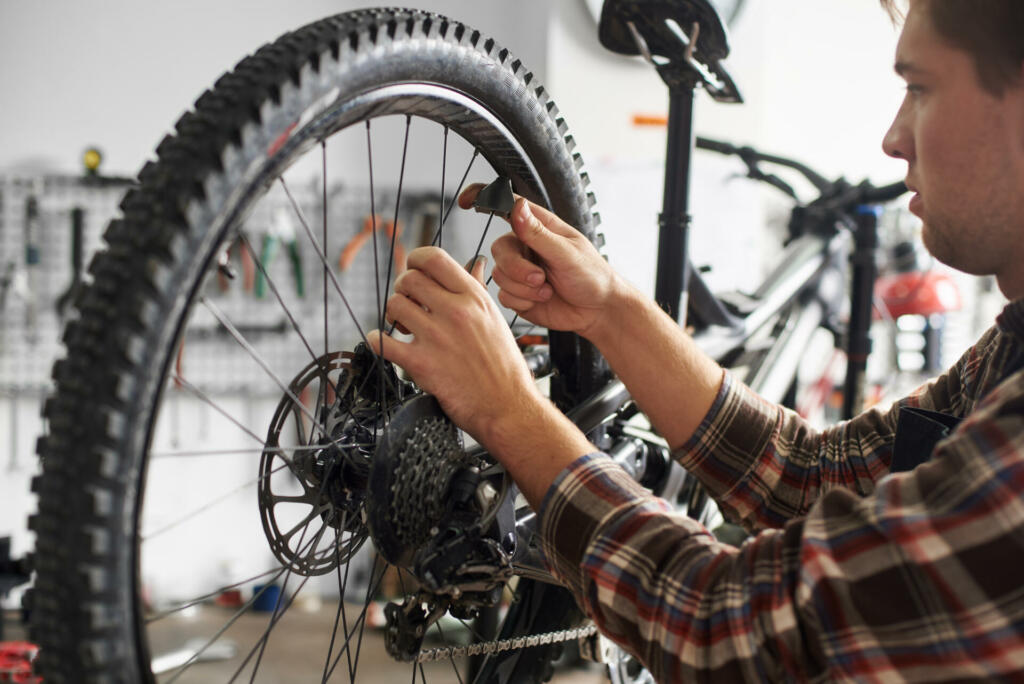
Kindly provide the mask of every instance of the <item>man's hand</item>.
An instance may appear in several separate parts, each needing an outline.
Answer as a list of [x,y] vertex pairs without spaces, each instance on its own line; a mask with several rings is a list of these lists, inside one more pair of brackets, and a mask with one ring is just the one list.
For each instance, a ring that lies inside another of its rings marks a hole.
[[[620,285],[619,278],[587,238],[549,211],[520,197],[513,208],[510,220],[513,232],[496,240],[491,247],[495,262],[493,278],[500,288],[499,301],[532,323],[553,329],[571,331],[586,337],[602,319],[602,313]],[[469,208],[483,185],[476,184],[467,188],[459,198],[460,207]]]
[[482,283],[486,258],[478,258],[470,274],[445,252],[435,247],[421,247],[408,255],[408,269],[395,280],[395,292],[387,302],[387,319],[413,335],[413,341],[403,342],[373,330],[367,337],[374,351],[405,369],[422,389],[436,396],[448,417],[486,446],[496,443],[498,433],[514,431],[521,428],[510,424],[524,413],[534,414],[546,401],[537,388],[506,321]]

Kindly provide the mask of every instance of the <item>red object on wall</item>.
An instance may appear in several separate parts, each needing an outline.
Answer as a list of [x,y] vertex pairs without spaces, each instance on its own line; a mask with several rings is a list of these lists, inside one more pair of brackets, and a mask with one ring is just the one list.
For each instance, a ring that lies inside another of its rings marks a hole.
[[879,277],[875,286],[875,296],[883,302],[893,319],[905,315],[921,315],[926,316],[960,309],[962,305],[960,293],[954,281],[946,273],[928,272],[911,272],[888,275]]
[[39,684],[43,680],[32,673],[32,662],[35,658],[39,648],[34,644],[22,641],[11,641],[9,642],[0,642],[0,683],[31,684]]

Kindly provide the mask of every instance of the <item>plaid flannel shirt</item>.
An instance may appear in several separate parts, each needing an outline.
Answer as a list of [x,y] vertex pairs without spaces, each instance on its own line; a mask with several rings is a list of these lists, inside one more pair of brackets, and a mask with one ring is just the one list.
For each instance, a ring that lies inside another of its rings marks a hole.
[[[567,467],[548,491],[540,513],[544,550],[551,569],[605,634],[641,659],[659,681],[937,681],[1024,678],[1024,371],[1015,372],[1024,353],[1024,300],[1008,304],[994,326],[945,374],[885,411],[872,411],[819,433],[790,411],[768,403],[728,375],[711,409],[694,435],[675,455],[682,465],[705,483],[726,514],[757,534],[737,549],[718,542],[702,527],[638,485],[604,455],[587,455]],[[937,445],[929,461],[909,472],[889,474],[897,414],[904,405],[928,408],[965,418],[952,434]]]

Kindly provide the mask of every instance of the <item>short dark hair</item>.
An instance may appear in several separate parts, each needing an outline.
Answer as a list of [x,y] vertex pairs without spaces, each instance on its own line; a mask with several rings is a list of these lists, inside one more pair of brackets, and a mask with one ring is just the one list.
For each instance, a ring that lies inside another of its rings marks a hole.
[[[984,89],[997,96],[1001,96],[1006,88],[1021,82],[1021,70],[1024,63],[1024,2],[1020,0],[914,0],[914,2],[927,4],[927,12],[937,33],[953,47],[967,52],[972,56],[980,83]],[[897,0],[880,0],[883,7],[895,18],[901,16]]]

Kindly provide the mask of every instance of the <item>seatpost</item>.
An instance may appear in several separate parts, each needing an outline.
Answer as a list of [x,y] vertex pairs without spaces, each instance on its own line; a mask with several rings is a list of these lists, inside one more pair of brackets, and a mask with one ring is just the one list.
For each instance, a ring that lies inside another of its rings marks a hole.
[[694,92],[692,87],[681,86],[669,88],[669,107],[665,178],[662,211],[659,217],[659,243],[655,290],[655,299],[668,314],[685,326],[687,311],[687,288],[689,279],[688,234],[691,218],[689,214],[689,193],[690,163],[694,147],[693,116]]
[[866,367],[871,347],[870,331],[875,280],[877,276],[876,253],[878,239],[877,231],[880,209],[873,205],[863,205],[857,208],[855,217],[856,225],[853,253],[850,258],[852,265],[852,278],[850,318],[847,336],[847,367],[842,414],[844,420],[849,419],[863,410]]

